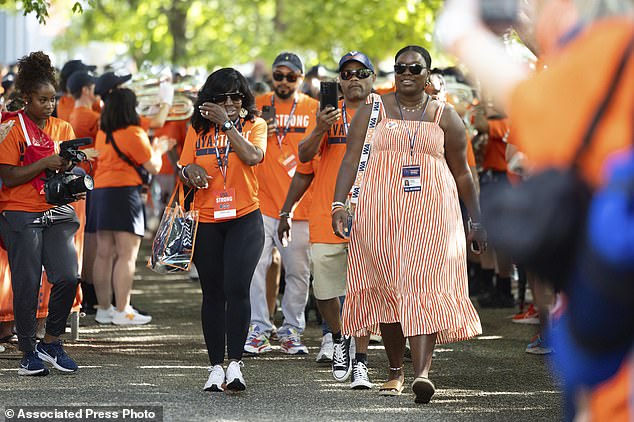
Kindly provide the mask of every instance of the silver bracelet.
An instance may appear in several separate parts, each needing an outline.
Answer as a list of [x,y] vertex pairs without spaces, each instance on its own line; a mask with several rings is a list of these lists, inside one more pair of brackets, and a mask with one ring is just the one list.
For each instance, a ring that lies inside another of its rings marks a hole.
[[331,211],[337,208],[344,208],[346,207],[345,203],[344,203],[340,201],[333,201],[331,205]]
[[187,167],[188,167],[188,165],[181,167],[181,173],[182,177],[186,180],[190,180],[189,179],[185,172]]
[[280,211],[279,213],[279,217],[282,218],[291,218],[291,216],[290,212],[284,211]]

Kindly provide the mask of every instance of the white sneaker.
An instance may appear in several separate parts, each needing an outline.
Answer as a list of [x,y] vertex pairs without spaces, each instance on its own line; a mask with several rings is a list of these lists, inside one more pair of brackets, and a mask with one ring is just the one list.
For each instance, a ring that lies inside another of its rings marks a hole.
[[103,308],[98,307],[96,312],[95,319],[96,322],[102,324],[111,324],[113,320],[115,309],[113,305],[110,305],[110,307],[106,309],[101,309]]
[[225,381],[226,383],[226,389],[233,392],[244,391],[246,388],[246,384],[242,375],[240,367],[244,366],[243,361],[231,361],[227,368]]
[[151,322],[152,317],[148,315],[142,315],[138,313],[138,311],[131,306],[128,306],[123,312],[113,311],[112,323],[116,325],[142,325]]
[[208,379],[203,389],[206,391],[220,392],[224,391],[223,384],[225,381],[225,371],[221,365],[217,365],[207,368],[210,374]]
[[327,363],[332,362],[333,353],[334,345],[332,337],[332,333],[327,333],[322,337],[321,346],[320,350],[316,358],[316,362],[321,363]]
[[373,385],[370,381],[368,374],[368,370],[366,365],[362,362],[353,361],[353,367],[351,381],[351,385],[350,385],[352,389],[371,389]]

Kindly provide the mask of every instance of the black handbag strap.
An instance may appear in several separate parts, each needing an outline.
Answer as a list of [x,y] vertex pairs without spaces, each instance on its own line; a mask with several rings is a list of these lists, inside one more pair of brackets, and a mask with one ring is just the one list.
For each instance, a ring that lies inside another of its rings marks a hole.
[[573,166],[576,166],[581,156],[588,148],[598,125],[610,104],[613,96],[622,77],[625,68],[634,50],[634,33],[628,43],[622,56],[606,95],[600,104],[588,128],[581,144],[574,157]]
[[119,149],[115,142],[112,132],[106,132],[106,143],[110,143],[113,147],[121,159],[128,164],[133,167],[140,177],[143,183],[144,177],[142,173],[141,167],[133,163],[132,160]]

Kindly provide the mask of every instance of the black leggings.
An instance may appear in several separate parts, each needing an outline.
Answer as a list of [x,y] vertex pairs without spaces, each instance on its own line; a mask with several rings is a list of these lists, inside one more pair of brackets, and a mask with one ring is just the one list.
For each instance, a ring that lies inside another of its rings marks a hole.
[[229,359],[241,360],[250,322],[250,283],[263,249],[264,241],[264,230],[261,212],[257,210],[242,217],[222,223],[199,223],[193,260],[198,271],[203,295],[201,315],[204,336],[211,365],[223,364],[225,355],[225,336],[227,345],[227,354]]

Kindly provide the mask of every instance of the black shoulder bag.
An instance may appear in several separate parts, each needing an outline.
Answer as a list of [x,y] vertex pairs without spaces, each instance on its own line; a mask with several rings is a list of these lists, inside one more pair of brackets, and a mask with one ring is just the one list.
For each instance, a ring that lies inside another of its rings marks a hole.
[[111,132],[106,132],[106,143],[110,143],[113,147],[117,153],[120,158],[125,162],[134,168],[140,177],[143,185],[148,186],[152,183],[152,175],[143,166],[135,165],[131,159],[121,152],[121,151],[117,146],[114,140],[114,138]]
[[565,169],[549,168],[529,178],[518,186],[493,189],[482,189],[482,215],[484,224],[489,232],[489,239],[497,250],[552,283],[559,288],[563,287],[570,275],[584,235],[587,214],[592,195],[592,191],[582,176],[579,167],[579,159],[588,149],[597,127],[610,103],[634,45],[632,37],[621,60],[605,97],[599,106],[574,157],[571,166]]

